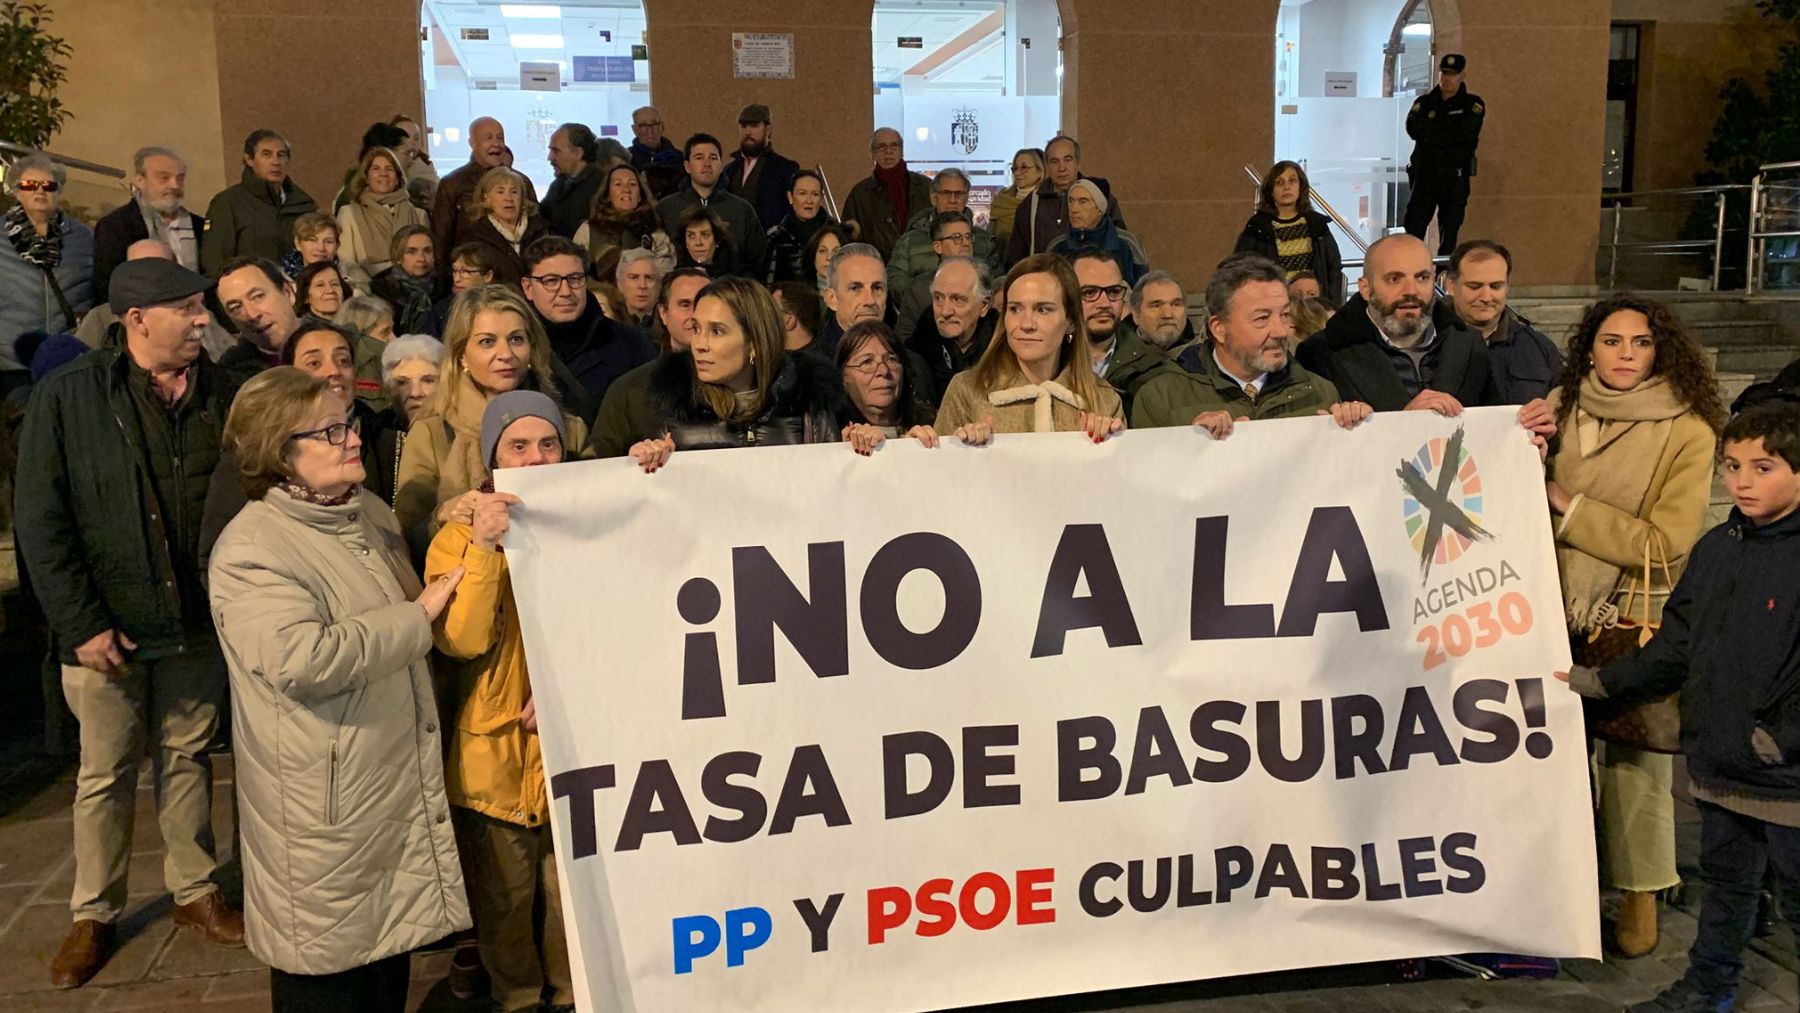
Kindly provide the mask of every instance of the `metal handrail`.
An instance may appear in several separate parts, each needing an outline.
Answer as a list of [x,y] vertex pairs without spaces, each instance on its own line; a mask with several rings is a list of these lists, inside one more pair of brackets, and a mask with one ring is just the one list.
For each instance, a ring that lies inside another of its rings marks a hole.
[[56,163],[72,168],[118,179],[125,179],[127,174],[124,169],[80,159],[6,141],[0,141],[0,152],[21,156],[41,153]]
[[1800,161],[1788,161],[1760,165],[1750,184],[1745,291],[1751,293],[1762,287],[1767,248],[1762,244],[1765,239],[1794,237],[1795,233],[1786,231],[1767,231],[1760,228],[1765,211],[1763,198],[1765,177],[1772,172],[1800,169]]
[[[1727,194],[1740,189],[1750,189],[1754,198],[1754,186],[1742,184],[1702,186],[1601,195],[1604,200],[1611,198],[1612,222],[1611,239],[1601,245],[1610,251],[1607,284],[1609,290],[1616,289],[1620,250],[1631,250],[1654,255],[1670,255],[1691,249],[1712,248],[1711,291],[1718,291],[1720,286],[1726,226]],[[1635,196],[1702,196],[1713,195],[1716,211],[1714,237],[1710,240],[1656,240],[1632,242],[1621,242],[1622,215],[1625,207],[1621,200]]]
[[[1318,205],[1358,247],[1366,256],[1369,245],[1328,202],[1324,197],[1315,190],[1310,190],[1309,195],[1310,200]],[[1257,188],[1262,187],[1262,179],[1252,166],[1246,164],[1242,167]]]
[[824,165],[817,165],[813,169],[819,176],[823,193],[827,208],[831,213],[832,220],[842,222],[841,209],[836,201],[825,170]]

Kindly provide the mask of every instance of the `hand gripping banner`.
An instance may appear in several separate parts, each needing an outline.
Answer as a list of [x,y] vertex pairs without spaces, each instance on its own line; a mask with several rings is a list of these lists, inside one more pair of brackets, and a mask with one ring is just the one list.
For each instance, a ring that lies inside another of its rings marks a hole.
[[867,459],[840,445],[681,453],[653,476],[621,460],[500,472],[498,486],[523,498],[505,543],[535,691],[571,945],[587,1010],[920,1010],[1307,966],[1479,951],[1598,957],[1595,857],[1581,709],[1552,673],[1570,662],[1539,459],[1508,408],[1448,419],[1424,412],[1383,414],[1348,432],[1321,418],[1243,424],[1222,442],[1191,428],[1130,432],[1097,447],[1082,435],[1002,436],[985,448],[892,441]]

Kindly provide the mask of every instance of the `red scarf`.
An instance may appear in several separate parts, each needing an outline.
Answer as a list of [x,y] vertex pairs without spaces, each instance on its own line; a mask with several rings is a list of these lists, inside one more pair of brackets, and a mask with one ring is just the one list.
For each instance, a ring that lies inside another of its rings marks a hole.
[[910,175],[906,161],[901,160],[892,170],[885,170],[878,166],[874,167],[874,178],[885,186],[888,198],[895,211],[897,219],[904,226],[908,221],[908,203]]

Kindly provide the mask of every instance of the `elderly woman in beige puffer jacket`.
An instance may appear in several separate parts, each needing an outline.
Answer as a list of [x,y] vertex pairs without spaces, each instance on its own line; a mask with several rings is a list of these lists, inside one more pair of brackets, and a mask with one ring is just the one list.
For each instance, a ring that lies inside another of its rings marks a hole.
[[275,1013],[330,1008],[367,1011],[404,1010],[411,951],[471,925],[446,796],[437,709],[428,662],[434,622],[460,578],[460,568],[421,590],[393,514],[380,498],[364,489],[359,436],[324,382],[291,367],[278,367],[255,377],[238,393],[224,431],[252,500],[225,529],[210,558],[210,595],[216,627],[229,668],[242,822],[246,939],[251,952],[271,966],[271,995]]

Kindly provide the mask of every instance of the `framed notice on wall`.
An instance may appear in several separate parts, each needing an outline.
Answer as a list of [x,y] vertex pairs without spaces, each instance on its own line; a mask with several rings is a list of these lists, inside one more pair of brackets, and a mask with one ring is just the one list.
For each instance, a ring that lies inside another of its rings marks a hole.
[[788,33],[733,33],[732,41],[734,76],[738,78],[771,78],[792,79],[794,75],[794,36]]

